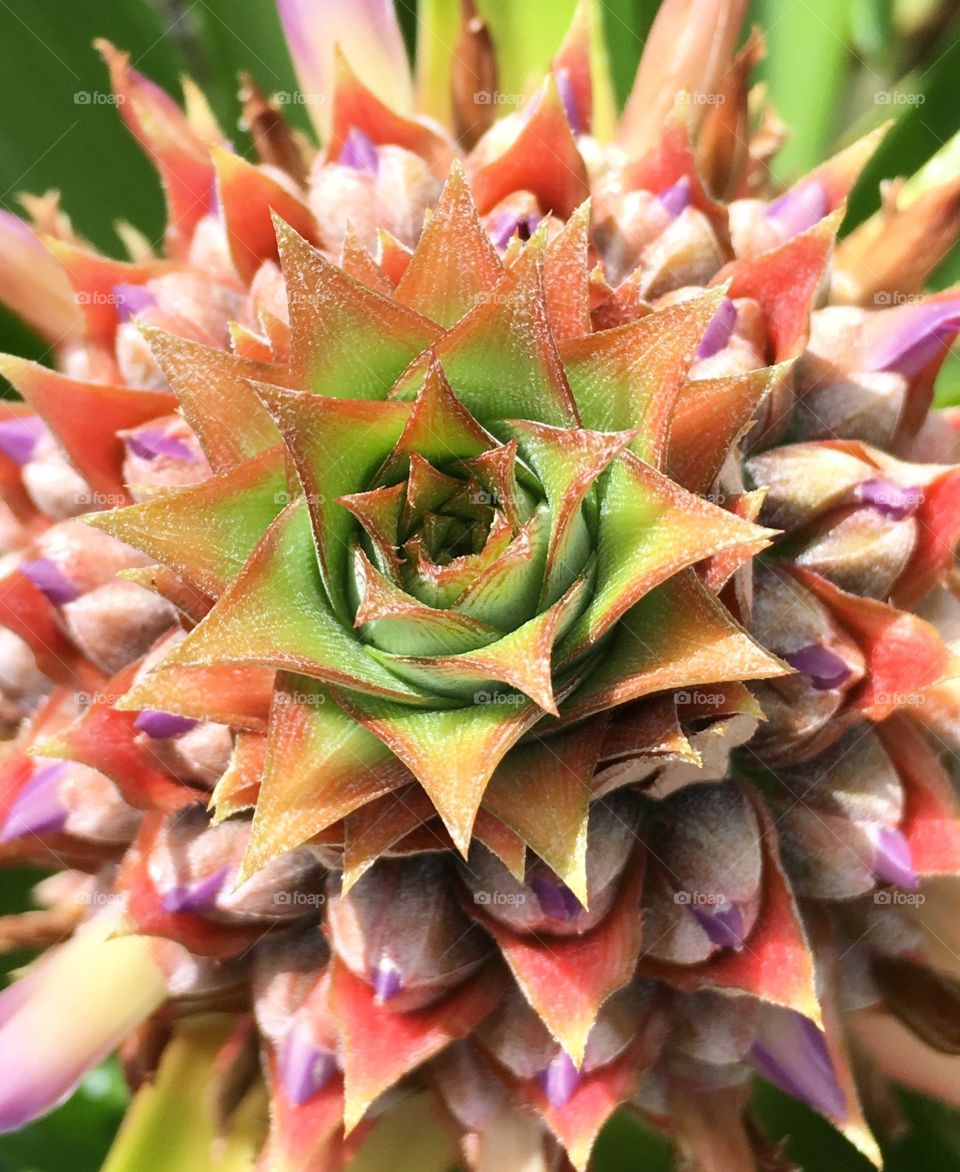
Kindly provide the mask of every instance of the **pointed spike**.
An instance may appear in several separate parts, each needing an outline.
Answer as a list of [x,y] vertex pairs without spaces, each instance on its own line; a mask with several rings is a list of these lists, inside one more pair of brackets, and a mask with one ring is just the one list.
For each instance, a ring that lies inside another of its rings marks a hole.
[[[332,97],[332,122],[328,150],[331,158],[339,158],[352,131],[357,128],[376,146],[394,144],[422,157],[441,180],[448,174],[455,153],[454,144],[426,121],[403,116],[384,104],[357,75],[338,46],[334,50],[334,91]],[[307,4],[311,0],[295,0]]]
[[166,392],[134,389],[72,379],[38,364],[11,355],[0,355],[0,371],[46,422],[80,475],[95,489],[118,504],[128,498],[122,475],[123,444],[117,433],[170,413],[177,406],[174,396]]
[[711,988],[742,992],[808,1017],[817,1027],[822,1027],[822,1012],[816,989],[814,959],[795,897],[783,869],[773,828],[773,818],[766,805],[758,796],[747,794],[760,822],[760,845],[763,852],[763,885],[759,913],[742,950],[722,949],[698,966],[687,966],[654,960],[648,956],[641,960],[637,973],[644,978],[662,980],[686,993]]
[[[684,94],[713,95],[725,72],[730,68],[747,8],[747,0],[667,0],[660,7],[645,44],[642,59],[620,123],[619,140],[629,155],[636,156],[649,147],[673,108]],[[707,102],[686,103],[691,112],[701,114],[709,107]]]
[[250,283],[264,260],[275,260],[278,254],[276,238],[271,213],[279,217],[310,242],[318,245],[319,239],[312,214],[297,194],[268,173],[248,162],[234,152],[214,146],[211,156],[215,167],[220,210],[226,231],[230,254],[237,272],[244,284]]
[[470,904],[468,910],[494,937],[523,994],[578,1069],[582,1066],[588,1037],[603,1003],[632,979],[641,947],[640,918],[636,912],[643,880],[643,855],[632,860],[613,907],[599,925],[581,935],[550,936],[548,943],[536,935],[515,933],[493,917],[484,914],[481,905]]
[[734,547],[752,547],[756,553],[768,545],[773,534],[683,490],[627,451],[618,456],[607,474],[602,502],[598,544],[598,589],[587,610],[568,637],[571,646],[595,642],[645,594],[689,565]]
[[322,684],[282,672],[274,695],[264,764],[252,830],[239,881],[243,882],[267,863],[313,837],[354,810],[404,784],[410,776],[380,741],[342,712]]
[[563,361],[585,426],[599,431],[610,432],[640,429],[631,443],[631,451],[656,465],[663,457],[675,404],[702,338],[724,297],[718,288],[694,300],[651,313],[632,323],[573,340],[563,348]]
[[190,487],[136,505],[89,515],[88,523],[170,565],[178,574],[212,597],[217,597],[238,573],[265,530],[282,509],[288,497],[284,450],[278,446],[227,472]]
[[214,172],[208,144],[198,136],[175,101],[155,84],[130,67],[128,54],[121,52],[103,38],[94,43],[108,65],[121,116],[153,162],[161,178],[167,202],[167,246],[172,255],[186,255],[195,226],[209,211],[214,188]]
[[452,1041],[469,1033],[494,1009],[503,992],[503,983],[494,972],[483,972],[461,986],[436,1005],[411,1013],[392,1012],[388,1005],[378,1004],[374,992],[367,983],[354,976],[343,963],[336,959],[331,964],[330,1002],[343,1030],[345,1096],[344,1127],[347,1134],[356,1127],[374,1100],[412,1070],[422,1065]]
[[482,702],[466,707],[443,710],[423,711],[357,694],[337,692],[337,700],[346,711],[385,743],[399,759],[405,763],[429,795],[461,855],[467,857],[475,819],[490,776],[509,749],[543,715],[540,709],[524,696],[505,710],[503,706]]
[[798,356],[805,346],[809,335],[809,321],[816,297],[831,257],[837,232],[846,209],[842,206],[807,231],[796,236],[781,246],[754,259],[740,258],[722,271],[720,277],[730,280],[728,298],[751,298],[758,301],[764,314],[775,360],[779,362]]
[[622,633],[616,634],[603,662],[560,709],[564,721],[574,722],[588,715],[668,688],[685,688],[737,679],[763,679],[789,674],[790,668],[763,649],[706,590],[696,573],[687,569],[650,593],[621,619]]
[[[296,671],[313,678],[410,703],[425,703],[425,697],[384,668],[335,615],[324,592],[316,562],[305,503],[300,498],[284,510],[262,538],[238,576],[234,578],[210,613],[159,666],[253,665]],[[291,597],[300,600],[296,609],[287,604]]]
[[793,364],[786,363],[724,378],[688,381],[681,392],[671,424],[666,462],[671,478],[692,492],[706,492],[717,476],[729,450],[755,418],[762,402],[789,374]]
[[350,534],[356,523],[349,511],[337,503],[340,498],[365,489],[401,436],[413,410],[408,403],[333,398],[302,392],[285,391],[258,385],[257,392],[283,436],[307,500],[323,582],[335,611],[347,622],[346,580],[350,567]]
[[218,471],[226,471],[278,443],[279,435],[268,414],[249,385],[251,380],[283,386],[289,385],[289,375],[285,367],[275,363],[251,360],[171,335],[153,327],[141,326],[142,332],[153,354],[177,395],[181,410],[196,433],[212,466]]
[[[577,424],[577,410],[549,327],[543,281],[543,256],[546,241],[534,236],[488,298],[480,303],[437,342],[434,350],[459,401],[480,421],[508,418],[536,419],[559,427]],[[411,368],[391,391],[392,397],[415,398],[429,367],[422,362]]]
[[411,259],[396,289],[396,300],[448,329],[452,326],[492,290],[503,275],[503,266],[479,218],[462,165],[457,161],[453,166],[438,203],[426,225]]
[[510,147],[478,170],[472,177],[473,189],[479,212],[485,215],[507,196],[518,190],[529,190],[537,197],[541,210],[567,220],[591,193],[585,164],[573,136],[555,74],[550,73],[536,101],[536,106]]
[[286,281],[291,320],[291,363],[295,384],[319,394],[358,399],[380,399],[410,361],[437,339],[441,330],[423,317],[366,288],[329,261],[286,223],[275,219],[281,262]]
[[[544,263],[544,275],[548,314],[552,330],[558,346],[591,333],[589,274],[587,265],[592,203],[587,199],[576,210],[553,240],[547,246]],[[582,5],[592,0],[581,0]]]
[[596,721],[583,729],[517,747],[501,764],[493,776],[484,797],[484,806],[518,834],[564,883],[585,907],[588,902],[586,864],[587,830],[592,780],[605,730],[604,721]]

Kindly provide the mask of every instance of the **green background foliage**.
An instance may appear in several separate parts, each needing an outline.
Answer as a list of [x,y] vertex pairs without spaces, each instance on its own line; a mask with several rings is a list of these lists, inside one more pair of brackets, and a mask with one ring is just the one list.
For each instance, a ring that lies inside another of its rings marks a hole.
[[[17,193],[58,189],[77,229],[103,250],[118,253],[115,220],[124,218],[157,242],[163,233],[163,206],[156,178],[109,102],[105,70],[90,43],[100,35],[129,51],[136,67],[176,93],[180,74],[189,74],[200,84],[241,151],[250,145],[237,126],[236,75],[246,69],[269,94],[294,95],[295,82],[272,0],[0,0],[0,205],[18,211]],[[759,71],[792,135],[778,165],[785,182],[872,126],[894,116],[896,123],[851,198],[847,229],[877,208],[881,179],[910,174],[960,129],[960,4],[951,0],[752,0],[751,19],[766,29],[768,54]],[[92,1172],[100,1166],[123,1110],[126,1097],[118,1067],[110,1062],[93,1073],[74,1097],[55,1113],[17,1135],[0,1139],[0,1172]],[[789,1155],[807,1172],[859,1172],[869,1165],[817,1116],[767,1086],[758,1086],[754,1103],[771,1136],[786,1138]],[[960,1118],[938,1105],[904,1093],[901,1104],[911,1129],[886,1146],[889,1172],[960,1168]],[[659,0],[603,0],[604,19],[617,97],[623,102]],[[595,1161],[598,1172],[660,1172],[671,1167],[667,1145],[619,1117],[601,1135]],[[563,27],[574,0],[479,0],[491,23],[509,31],[518,52],[546,31]],[[0,310],[0,349],[44,358],[44,345],[5,311]],[[34,873],[6,873],[0,886],[0,914],[27,906]],[[937,386],[941,402],[960,402],[960,361],[952,357]],[[938,288],[960,281],[960,251],[954,250],[937,271]],[[396,0],[410,44],[415,38],[416,0]],[[306,130],[303,106],[290,102],[291,120]],[[11,957],[8,970],[27,959]]]

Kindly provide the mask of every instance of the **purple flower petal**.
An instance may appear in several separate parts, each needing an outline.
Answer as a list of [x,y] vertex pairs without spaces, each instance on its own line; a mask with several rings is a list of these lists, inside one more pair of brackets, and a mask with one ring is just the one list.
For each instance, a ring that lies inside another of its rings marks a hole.
[[530,239],[541,221],[540,217],[534,215],[530,216],[517,217],[509,213],[502,213],[496,217],[489,230],[491,240],[498,249],[505,249],[516,232],[522,242]]
[[675,218],[690,205],[690,180],[686,175],[675,183],[658,194],[657,199],[673,219]]
[[563,1107],[575,1093],[580,1082],[580,1074],[572,1060],[565,1051],[561,1051],[538,1076],[537,1080],[552,1107],[556,1109]]
[[735,305],[730,299],[725,299],[721,304],[708,325],[703,335],[696,354],[696,359],[703,359],[711,357],[726,346],[737,323],[738,313]]
[[63,1103],[84,1076],[147,1019],[169,995],[163,974],[154,958],[155,943],[144,936],[114,936],[120,918],[103,914],[81,926],[67,942],[52,949],[28,968],[18,982],[0,993],[0,1050],[4,1063],[0,1089],[0,1133],[16,1130]]
[[23,563],[19,566],[20,571],[34,583],[53,605],[60,606],[79,598],[79,591],[73,583],[50,558],[41,558]]
[[569,922],[575,920],[583,910],[582,904],[568,887],[553,875],[541,871],[529,878],[529,885],[535,894],[543,914],[553,919],[563,922]]
[[858,486],[857,495],[859,500],[893,520],[901,520],[910,517],[923,502],[923,491],[918,487],[904,487],[892,481],[879,477],[865,481]]
[[160,902],[165,911],[176,913],[202,913],[212,909],[232,869],[229,865],[225,865],[199,881],[173,887],[163,894]]
[[944,301],[902,306],[874,314],[868,324],[864,347],[864,369],[870,371],[894,371],[909,378],[914,376],[933,359],[945,352],[960,328],[960,300],[945,300]]
[[0,421],[0,450],[21,467],[29,462],[39,441],[49,434],[49,430],[39,416],[21,416]]
[[712,943],[721,948],[730,948],[740,951],[744,946],[744,928],[742,912],[738,904],[731,901],[717,906],[693,905],[690,909],[698,922],[707,934]]
[[377,1001],[381,1003],[387,1002],[397,996],[402,990],[403,986],[400,971],[394,963],[387,958],[381,958],[374,968],[371,979]]
[[300,1106],[323,1088],[337,1069],[335,1060],[330,1053],[317,1047],[310,1036],[309,1022],[296,1019],[285,1035],[279,1054],[279,1068],[281,1080],[287,1096],[295,1106]]
[[154,307],[157,303],[155,297],[146,287],[128,284],[118,284],[113,287],[118,319],[122,322],[128,322],[134,317],[142,313],[145,309]]
[[379,158],[376,145],[360,128],[352,127],[349,132],[340,153],[338,162],[353,169],[376,176],[379,169]]
[[0,841],[5,843],[29,835],[41,835],[58,831],[64,826],[69,813],[59,799],[59,788],[67,766],[64,761],[52,761],[36,768],[31,778],[15,797],[6,816],[0,836]]
[[192,449],[181,441],[169,435],[161,428],[148,428],[127,436],[125,442],[130,452],[143,459],[152,460],[162,456],[174,459],[195,462],[197,458]]
[[847,1116],[846,1098],[840,1085],[822,1033],[811,1020],[794,1011],[777,1007],[765,1006],[758,1020],[757,1038],[750,1052],[750,1059],[757,1072],[786,1093],[805,1102],[834,1120],[843,1121]]
[[842,686],[852,673],[845,660],[827,648],[819,644],[811,644],[783,655],[783,659],[798,671],[809,677],[816,690],[828,690]]
[[902,833],[895,828],[872,823],[864,828],[874,847],[875,853],[872,868],[879,881],[915,891],[918,885],[918,877],[913,866],[910,846]]
[[558,90],[565,112],[567,120],[575,136],[583,133],[584,129],[581,113],[575,92],[571,83],[568,69],[564,67],[556,71],[555,76]]
[[766,216],[776,224],[786,236],[791,238],[805,231],[821,220],[829,212],[829,200],[826,190],[820,181],[815,179],[807,179],[800,182],[767,206]]
[[138,715],[134,723],[137,729],[153,739],[172,739],[183,735],[196,726],[197,720],[165,712],[150,710],[145,710]]

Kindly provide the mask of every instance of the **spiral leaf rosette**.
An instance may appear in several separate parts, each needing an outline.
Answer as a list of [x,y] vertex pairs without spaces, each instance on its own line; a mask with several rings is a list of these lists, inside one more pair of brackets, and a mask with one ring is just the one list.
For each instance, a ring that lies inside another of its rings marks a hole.
[[[692,607],[742,648],[742,678],[772,676],[786,669],[754,644],[691,568],[723,553],[745,560],[769,543],[771,533],[670,479],[669,421],[689,366],[725,295],[722,287],[603,335],[566,337],[569,310],[551,312],[544,275],[564,252],[578,257],[586,296],[586,206],[550,244],[541,230],[504,267],[481,225],[461,170],[455,169],[393,297],[365,288],[278,220],[277,231],[290,315],[290,363],[279,386],[275,370],[235,363],[259,449],[197,487],[90,518],[92,523],[168,565],[187,583],[217,599],[208,615],[123,701],[122,708],[157,708],[217,720],[216,697],[178,699],[175,681],[214,667],[258,666],[280,672],[246,873],[322,831],[358,807],[414,779],[426,791],[456,847],[466,855],[484,797],[514,745],[531,742],[549,763],[551,733],[659,689],[730,679],[725,664],[692,657],[685,627]],[[207,356],[170,338],[155,337],[156,354],[200,402]],[[586,899],[582,827],[575,825],[548,857],[579,897]],[[230,423],[249,452],[253,430],[239,413]],[[752,378],[758,397],[773,374]]]

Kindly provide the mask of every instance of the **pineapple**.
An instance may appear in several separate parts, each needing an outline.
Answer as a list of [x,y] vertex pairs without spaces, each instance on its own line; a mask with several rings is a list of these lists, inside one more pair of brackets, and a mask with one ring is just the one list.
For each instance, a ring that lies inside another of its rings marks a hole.
[[305,142],[249,80],[242,95],[259,160],[234,155],[194,86],[182,108],[102,43],[121,114],[160,172],[169,207],[163,257],[131,235],[127,261],[91,252],[50,198],[29,202],[35,226],[0,220],[0,294],[51,343],[56,370],[4,355],[0,369],[22,395],[0,415],[4,564],[0,590],[3,858],[55,868],[36,893],[42,909],[4,922],[7,943],[44,953],[1,997],[0,1032],[30,1062],[0,1090],[0,1127],[13,1130],[55,1106],[104,1055],[117,1048],[137,1100],[107,1168],[136,1167],[157,1115],[174,1104],[203,1167],[215,1142],[265,1170],[381,1168],[400,1151],[420,1168],[587,1168],[598,1132],[620,1107],[671,1138],[690,1169],[786,1167],[748,1110],[755,1074],[813,1106],[875,1163],[880,1153],[865,1116],[886,1076],[956,1101],[958,815],[953,776],[960,739],[955,545],[960,534],[960,447],[954,415],[931,409],[933,381],[960,326],[960,294],[921,294],[938,254],[955,240],[957,180],[922,175],[838,245],[846,196],[883,132],[871,133],[781,192],[768,173],[781,129],[748,85],[760,34],[737,51],[745,2],[666,0],[655,23],[622,119],[615,126],[592,0],[585,0],[536,92],[503,104],[493,41],[468,3],[454,51],[438,56],[425,12],[418,77],[412,79],[391,4],[279,3],[320,150]]

